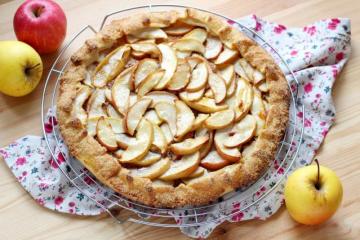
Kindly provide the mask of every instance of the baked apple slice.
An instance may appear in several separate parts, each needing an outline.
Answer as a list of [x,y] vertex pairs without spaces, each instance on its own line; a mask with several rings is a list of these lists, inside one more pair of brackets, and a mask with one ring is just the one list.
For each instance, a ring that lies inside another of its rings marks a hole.
[[131,48],[136,52],[142,53],[146,55],[150,55],[153,58],[159,57],[160,56],[160,52],[156,44],[154,43],[147,42],[143,42],[141,43],[137,43],[131,44]]
[[107,104],[106,108],[106,112],[108,116],[114,118],[118,119],[122,119],[123,118],[121,114],[110,104]]
[[152,104],[151,102],[150,108],[154,108],[155,105],[160,102],[166,102],[170,104],[174,104],[176,99],[177,101],[178,99],[179,98],[175,95],[171,93],[164,91],[153,91],[145,95],[145,98],[149,98],[152,99]]
[[96,134],[97,138],[101,145],[102,145],[110,151],[114,151],[115,150],[118,148],[116,140],[116,136],[112,129],[111,125],[109,123],[104,117],[100,117],[97,123],[96,130]]
[[246,74],[247,78],[250,82],[254,82],[253,75],[254,75],[254,71],[255,69],[243,58],[242,58],[238,60],[239,63],[242,67]]
[[86,111],[83,108],[83,106],[86,100],[88,99],[92,92],[91,88],[90,88],[86,86],[82,86],[77,92],[74,102],[74,103],[73,107],[71,111],[71,116],[76,119],[79,119],[82,124],[85,125],[87,120],[88,115]]
[[116,134],[116,140],[119,147],[123,149],[127,149],[130,145],[132,145],[136,144],[136,138],[134,137],[130,137],[126,134]]
[[204,174],[206,170],[202,167],[199,166],[195,171],[186,177],[186,179],[190,179],[199,177],[203,175],[204,175]]
[[176,55],[179,61],[181,59],[187,59],[185,58],[190,57],[192,52],[190,51],[182,51],[176,50]]
[[232,124],[235,117],[235,114],[233,110],[231,109],[228,109],[221,111],[211,114],[210,117],[208,117],[204,123],[204,126],[209,129],[220,129],[225,128],[231,125]]
[[177,131],[175,136],[176,138],[180,138],[182,137],[192,129],[193,123],[195,121],[195,117],[193,112],[192,111],[184,102],[180,100],[176,100],[175,102],[176,112],[176,123]]
[[165,137],[161,129],[158,125],[154,124],[152,124],[153,128],[154,136],[153,142],[151,148],[154,151],[159,152],[162,154],[164,154],[167,149],[167,142]]
[[210,152],[201,160],[201,161],[200,165],[205,168],[209,170],[213,171],[221,169],[226,166],[229,165],[229,162],[221,157],[218,153],[218,152],[214,150]]
[[146,167],[135,169],[131,169],[130,171],[130,175],[138,177],[147,178],[152,180],[157,178],[166,172],[170,167],[171,162],[168,158],[164,158],[151,165]]
[[264,81],[258,85],[258,89],[262,92],[268,92],[269,90],[269,89],[268,85],[266,81]]
[[152,90],[160,81],[164,75],[165,71],[166,70],[160,69],[158,69],[148,75],[139,85],[137,91],[138,96],[141,97],[143,96]]
[[123,69],[129,58],[131,49],[129,45],[123,45],[125,46],[121,46],[114,50],[103,59],[96,68],[93,75],[92,80],[93,78],[93,85],[96,87],[104,87],[107,83],[108,82],[116,77]]
[[134,104],[134,105],[130,107],[129,111],[127,113],[125,118],[126,122],[126,127],[127,131],[130,135],[134,135],[135,130],[140,122],[142,118],[142,117],[151,103],[152,101],[151,99],[147,98],[143,98],[139,100]]
[[224,68],[219,70],[218,73],[224,80],[226,84],[226,85],[228,89],[231,83],[235,78],[235,70],[234,65],[229,65],[225,67]]
[[112,129],[115,134],[121,133],[125,133],[125,122],[123,118],[117,118],[107,117],[106,120],[111,126]]
[[155,88],[155,89],[160,90],[164,88],[165,88],[172,78],[176,70],[177,66],[177,59],[175,51],[169,46],[165,44],[159,44],[158,47],[161,53],[161,68],[165,70],[165,74]]
[[196,130],[201,127],[202,127],[203,124],[210,115],[208,114],[199,113],[196,117],[193,124],[192,131],[195,130]]
[[194,27],[190,25],[182,23],[177,23],[173,25],[168,27],[164,28],[164,30],[168,35],[172,35],[176,36],[183,35],[191,31]]
[[220,103],[221,102],[225,99],[227,90],[225,82],[222,77],[214,73],[211,73],[209,74],[208,83],[210,87],[210,88],[214,94],[214,98],[216,103]]
[[139,39],[165,39],[167,38],[167,34],[160,28],[152,27],[146,27],[148,28],[143,28],[136,32],[130,35],[133,36]]
[[112,95],[113,103],[119,112],[120,113],[124,116],[125,116],[129,106],[130,89],[129,88],[127,85],[123,84],[119,81],[115,81],[112,87]]
[[90,136],[94,137],[96,134],[96,129],[98,121],[100,118],[101,117],[97,117],[93,118],[88,118],[87,121],[87,126],[86,124],[87,131],[87,135]]
[[223,142],[224,146],[230,148],[237,147],[245,143],[251,139],[254,135],[256,128],[256,122],[255,118],[251,115],[249,114],[244,117],[240,122],[236,123],[229,133],[228,132],[228,136]]
[[229,106],[225,104],[219,105],[217,105],[214,99],[204,97],[199,100],[195,101],[190,101],[184,94],[180,94],[180,97],[187,105],[196,110],[203,113],[212,113],[227,109],[228,107]]
[[186,155],[191,154],[198,151],[201,147],[204,144],[209,140],[209,136],[205,135],[206,136],[201,136],[194,138],[189,138],[184,140],[184,141],[177,143],[173,143],[170,147],[170,149],[174,154],[179,155]]
[[105,103],[106,99],[105,94],[105,90],[103,89],[96,89],[91,95],[87,103],[87,106],[88,118],[94,118],[103,116],[107,116],[103,106]]
[[170,90],[173,91],[177,91],[181,90],[186,87],[190,80],[191,72],[190,66],[187,61],[183,59],[179,59],[178,62],[178,64],[175,72],[173,76],[169,82],[166,87]]
[[207,38],[207,33],[204,29],[200,28],[196,28],[191,31],[183,36],[182,39],[193,39],[199,41],[201,44],[204,43]]
[[214,98],[214,94],[212,90],[210,88],[206,90],[204,94],[205,97],[210,98]]
[[236,73],[237,74],[242,78],[248,81],[249,82],[251,81],[249,77],[247,75],[243,67],[242,67],[240,59],[236,61],[235,61],[234,65],[234,69]]
[[223,46],[219,38],[210,36],[206,39],[205,47],[205,51],[204,56],[206,59],[213,59],[218,57],[222,50]]
[[138,87],[142,81],[144,81],[148,75],[154,72],[159,68],[158,62],[156,60],[148,58],[145,58],[139,62],[136,70],[134,76],[134,87],[137,88],[139,88]]
[[152,124],[148,121],[144,119],[142,119],[138,125],[137,130],[136,138],[136,142],[133,144],[129,145],[122,155],[121,159],[119,161],[122,163],[134,163],[143,159],[147,154],[150,148],[153,141],[153,137],[154,137]]
[[205,51],[205,49],[201,42],[197,40],[189,38],[183,38],[175,41],[175,43],[171,46],[175,49],[180,51],[184,51],[197,52],[203,54]]
[[158,178],[162,180],[169,181],[184,178],[185,178],[195,171],[199,164],[200,160],[200,156],[199,152],[195,152],[195,153],[189,155],[183,156],[181,160],[176,161],[172,161],[169,169]]
[[225,45],[223,50],[215,60],[214,63],[219,67],[223,67],[232,62],[236,60],[239,56],[238,52],[235,50],[229,49]]
[[264,74],[259,71],[260,70],[254,69],[253,76],[253,80],[255,85],[258,85],[261,81],[265,80],[265,78]]
[[209,138],[209,140],[199,149],[200,155],[200,159],[202,159],[208,154],[212,147],[213,142],[214,132],[205,128],[200,128],[202,129],[197,129],[195,132],[195,137],[204,136],[208,136]]
[[163,121],[164,120],[160,119],[155,110],[150,110],[145,113],[144,118],[151,122],[151,123],[156,125],[160,125]]
[[207,83],[209,73],[205,62],[200,62],[202,63],[198,63],[194,69],[191,74],[190,83],[187,85],[186,90],[190,92],[198,91],[199,90],[203,88],[204,88]]
[[199,100],[203,97],[205,92],[205,88],[203,88],[197,91],[191,92],[184,91],[179,94],[185,95],[186,96],[184,97],[190,101],[195,101]]
[[228,98],[232,96],[233,96],[234,92],[235,93],[237,85],[236,80],[234,77],[227,88],[227,90],[226,97]]
[[115,78],[114,83],[114,85],[116,81],[118,83],[116,84],[121,84],[127,86],[132,92],[134,89],[134,75],[135,71],[137,68],[138,64],[136,64],[128,68],[123,71]]
[[161,154],[152,152],[149,151],[148,153],[142,160],[138,161],[135,163],[134,164],[138,166],[143,166],[143,167],[151,165],[157,162],[161,159]]
[[164,134],[167,144],[169,144],[173,141],[174,137],[172,134],[172,133],[168,124],[167,123],[163,123],[163,125],[162,123],[160,127],[161,129],[163,134]]
[[238,148],[228,148],[224,146],[224,143],[229,136],[232,132],[232,126],[229,126],[228,128],[217,130],[214,137],[214,141],[217,153],[225,160],[233,162],[236,162],[240,160],[241,156],[241,154]]
[[265,105],[261,97],[260,93],[256,92],[255,91],[252,105],[250,111],[255,118],[256,122],[256,130],[255,135],[258,136],[263,128],[264,128],[266,119],[266,114]]
[[159,102],[154,106],[155,110],[159,117],[161,119],[166,122],[169,126],[171,130],[172,135],[175,136],[177,131],[176,121],[176,109],[175,104],[171,104],[166,102]]

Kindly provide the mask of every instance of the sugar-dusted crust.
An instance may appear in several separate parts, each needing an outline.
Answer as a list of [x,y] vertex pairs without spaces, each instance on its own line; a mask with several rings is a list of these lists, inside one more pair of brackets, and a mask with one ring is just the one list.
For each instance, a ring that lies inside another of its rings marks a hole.
[[[221,19],[213,15],[192,9],[180,12],[176,11],[138,14],[124,19],[114,21],[86,42],[72,57],[70,63],[61,79],[60,92],[57,103],[57,115],[62,135],[71,153],[78,159],[102,182],[117,192],[130,199],[150,206],[173,208],[188,205],[200,205],[209,203],[226,193],[257,180],[268,167],[270,162],[274,159],[277,148],[283,136],[288,122],[289,100],[289,92],[287,83],[284,76],[275,62],[260,46],[240,32],[229,25]],[[186,185],[182,183],[176,187],[156,184],[149,179],[130,176],[128,170],[120,165],[116,158],[106,152],[108,151],[92,137],[88,135],[86,129],[77,119],[73,119],[70,114],[77,91],[82,85],[80,82],[85,79],[85,67],[97,60],[100,51],[112,47],[120,42],[124,35],[146,27],[165,27],[182,18],[191,18],[201,22],[214,34],[218,35],[225,45],[233,49],[237,49],[240,53],[252,66],[265,73],[267,83],[269,87],[269,100],[270,108],[266,121],[266,126],[257,139],[252,153],[238,163],[230,165],[219,170],[212,172],[208,175],[192,181]]]

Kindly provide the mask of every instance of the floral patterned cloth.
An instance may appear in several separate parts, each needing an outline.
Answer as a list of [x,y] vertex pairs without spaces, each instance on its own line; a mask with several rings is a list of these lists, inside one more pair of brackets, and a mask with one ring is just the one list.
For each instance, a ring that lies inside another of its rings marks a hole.
[[[253,15],[243,18],[239,22],[255,31],[270,43],[280,54],[293,71],[299,82],[299,100],[305,107],[305,113],[299,110],[296,117],[300,121],[304,118],[304,133],[297,159],[287,173],[288,162],[281,162],[281,155],[277,157],[270,169],[256,184],[245,190],[241,194],[225,196],[223,201],[210,209],[213,213],[198,218],[209,220],[208,224],[196,227],[181,227],[182,232],[191,237],[206,238],[218,224],[226,220],[234,222],[252,219],[266,219],[276,212],[283,203],[283,194],[284,182],[278,180],[294,169],[311,163],[312,159],[334,121],[335,117],[335,111],[331,96],[333,83],[349,57],[350,51],[350,21],[346,19],[326,19],[302,28],[288,28],[282,25],[267,22]],[[61,212],[79,215],[98,215],[104,211],[75,187],[71,185],[69,181],[60,170],[70,173],[73,167],[81,174],[87,174],[87,170],[82,167],[77,161],[73,161],[71,166],[64,161],[68,156],[66,147],[60,138],[60,148],[55,148],[57,139],[51,133],[57,129],[57,123],[53,113],[50,109],[45,124],[50,146],[59,165],[52,158],[44,137],[32,136],[26,136],[1,149],[0,154],[3,158],[19,182],[41,206]],[[85,177],[86,183],[94,187],[88,192],[94,199],[100,201],[105,197],[113,193],[99,184]],[[172,213],[178,223],[189,223],[193,219],[185,217],[190,213],[177,211]],[[295,145],[296,139],[288,139],[290,151],[296,151]],[[267,189],[276,188],[264,197]],[[287,70],[283,69],[289,80],[291,76]],[[260,196],[265,198],[252,205]],[[300,131],[297,125],[293,131]]]

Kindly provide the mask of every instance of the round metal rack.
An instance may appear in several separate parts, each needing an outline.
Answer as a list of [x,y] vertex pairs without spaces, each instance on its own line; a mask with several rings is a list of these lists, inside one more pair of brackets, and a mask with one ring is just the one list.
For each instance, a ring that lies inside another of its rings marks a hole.
[[[232,217],[238,213],[258,204],[274,191],[288,173],[297,157],[302,142],[305,113],[299,119],[298,112],[305,112],[304,107],[298,97],[298,90],[299,84],[293,72],[279,53],[256,32],[232,19],[210,11],[198,9],[218,16],[230,22],[241,31],[254,40],[270,53],[287,76],[288,84],[291,94],[290,121],[284,138],[278,148],[276,156],[277,167],[272,163],[268,170],[264,173],[268,179],[276,179],[276,183],[270,188],[265,191],[259,191],[260,187],[264,184],[265,178],[261,178],[250,186],[227,194],[217,201],[209,205],[197,207],[187,207],[176,209],[155,208],[132,201],[121,196],[99,183],[91,174],[78,164],[74,164],[77,160],[72,157],[61,147],[62,139],[58,128],[54,127],[51,138],[55,140],[55,149],[44,126],[43,131],[47,144],[55,162],[59,164],[55,151],[60,151],[65,159],[67,169],[59,168],[71,184],[105,211],[119,223],[127,221],[154,226],[167,227],[195,227],[211,223],[219,223]],[[49,71],[43,93],[41,107],[43,127],[48,107],[54,111],[59,85],[59,80],[70,60],[70,56],[76,48],[80,47],[84,40],[97,32],[92,26],[88,25],[75,35],[61,51]],[[186,8],[186,6],[174,5],[147,5],[123,10],[111,13],[105,16],[101,23],[100,30],[113,17],[117,18],[130,15],[136,12],[164,10]],[[245,203],[236,211],[224,210],[219,214],[219,204],[225,205],[235,198]],[[125,218],[118,215],[114,209],[125,209],[129,211]],[[109,192],[100,198],[97,194],[99,189]],[[284,174],[278,175],[277,171],[278,166],[284,169]],[[257,191],[261,193],[254,196]],[[56,121],[52,117],[50,121]],[[174,221],[174,217],[179,221]]]

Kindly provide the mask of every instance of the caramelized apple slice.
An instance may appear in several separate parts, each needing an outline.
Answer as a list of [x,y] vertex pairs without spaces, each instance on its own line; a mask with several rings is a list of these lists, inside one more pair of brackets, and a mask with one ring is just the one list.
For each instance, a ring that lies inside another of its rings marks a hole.
[[232,126],[229,126],[228,128],[217,130],[214,137],[214,141],[217,153],[225,160],[233,162],[236,162],[240,160],[241,156],[241,154],[238,148],[228,148],[224,146],[224,142],[228,139],[231,134],[232,130]]
[[107,104],[106,107],[106,112],[108,116],[113,118],[122,119],[123,117],[119,113],[111,104]]
[[158,47],[161,53],[161,68],[165,70],[165,73],[163,77],[160,81],[155,88],[155,89],[160,90],[164,88],[169,83],[173,76],[176,70],[177,66],[177,58],[174,50],[169,46],[165,44],[159,44]]
[[135,88],[139,88],[138,87],[143,80],[150,74],[154,72],[158,69],[159,66],[157,60],[147,58],[140,61],[134,75],[134,84]]
[[166,39],[167,37],[167,35],[162,29],[153,27],[149,27],[147,28],[143,28],[136,32],[132,34],[131,35],[139,39]]
[[234,63],[234,69],[237,75],[238,75],[242,78],[248,81],[249,82],[251,81],[249,77],[248,75],[247,77],[247,75],[243,67],[242,67],[240,59],[238,60]]
[[246,115],[239,123],[235,124],[228,136],[224,141],[223,143],[225,147],[236,147],[241,145],[245,143],[251,139],[254,135],[256,128],[256,122],[255,118],[251,115]]
[[161,119],[168,123],[169,126],[171,130],[172,135],[175,136],[177,131],[176,122],[176,108],[174,104],[172,104],[165,102],[159,102],[154,106],[155,110],[159,117]]
[[205,88],[203,88],[199,90],[194,92],[188,92],[186,91],[179,93],[185,96],[185,98],[189,100],[190,101],[195,101],[200,100],[203,96],[205,92]]
[[158,57],[160,56],[160,52],[156,44],[154,43],[142,42],[144,43],[137,43],[131,44],[131,47],[134,51],[146,54],[151,55],[151,57]]
[[103,89],[96,89],[91,95],[91,96],[88,101],[87,106],[88,118],[93,118],[97,117],[106,116],[106,112],[104,111],[103,106],[105,102],[106,98],[105,97],[105,90]]
[[214,94],[214,98],[216,103],[220,103],[221,102],[225,99],[226,95],[226,91],[227,91],[225,82],[222,77],[214,73],[211,73],[209,74],[208,83],[210,87],[210,88]]
[[164,120],[160,119],[155,110],[150,110],[145,113],[144,118],[151,122],[152,123],[156,125],[160,125],[163,121]]
[[127,45],[123,45],[113,51],[104,58],[99,64],[96,68],[94,72],[93,79],[93,85],[96,87],[104,87],[107,83],[108,82],[116,77],[122,70],[127,62],[129,58],[130,52],[130,47]]
[[183,39],[185,38],[183,38],[178,40],[171,46],[177,50],[182,51],[186,51],[197,52],[203,54],[205,51],[205,49],[201,42],[197,40],[189,38]]
[[152,152],[148,152],[146,156],[141,160],[134,163],[135,164],[138,166],[143,166],[143,167],[151,165],[157,162],[161,159],[161,154]]
[[155,105],[160,102],[166,102],[170,104],[174,104],[176,99],[177,101],[178,99],[179,98],[175,95],[171,93],[163,91],[153,91],[145,95],[145,98],[149,98],[152,99],[152,104],[151,102],[150,108],[154,108]]
[[207,38],[207,33],[204,29],[200,28],[195,28],[190,32],[184,35],[182,39],[193,39],[199,41],[201,44],[204,43]]
[[206,40],[204,57],[207,59],[213,59],[218,57],[222,50],[223,46],[219,38],[215,37],[209,36]]
[[264,128],[265,124],[266,117],[266,113],[265,106],[261,97],[260,93],[255,92],[254,95],[254,97],[251,108],[251,112],[255,118],[256,122],[256,130],[255,135],[258,136],[263,128]]
[[151,125],[153,125],[154,139],[151,148],[154,151],[159,152],[162,154],[164,154],[167,148],[167,142],[165,137],[161,129],[158,125],[154,124]]
[[225,104],[221,105],[218,105],[216,104],[214,99],[204,97],[199,100],[195,101],[190,101],[185,94],[182,94],[181,92],[180,97],[187,105],[196,110],[203,113],[212,113],[227,109],[228,107],[229,106]]
[[176,138],[180,138],[190,131],[192,129],[193,123],[195,119],[194,113],[192,111],[183,101],[177,100],[175,101],[176,113],[176,125],[177,127]]
[[87,121],[87,135],[90,136],[94,137],[96,134],[96,129],[98,121],[100,118],[101,117],[96,117],[94,118],[88,118]]
[[209,72],[205,62],[200,62],[202,63],[197,64],[195,68],[192,72],[190,80],[190,83],[187,85],[186,90],[192,92],[197,91],[205,87],[206,84],[208,79]]
[[168,27],[164,28],[164,30],[167,34],[176,36],[183,35],[189,32],[193,29],[193,26],[186,24],[177,23],[173,25]]
[[180,59],[178,60],[178,64],[175,72],[173,76],[167,85],[167,89],[174,91],[178,91],[186,87],[190,80],[191,72],[190,66],[186,60]]
[[231,84],[231,83],[235,78],[235,70],[234,65],[229,65],[225,67],[224,68],[219,70],[218,73],[224,80],[226,84],[226,85],[228,89]]
[[172,133],[168,124],[167,123],[163,123],[160,127],[165,137],[167,144],[169,144],[173,141],[174,137],[172,134]]
[[170,167],[171,162],[170,161],[168,158],[164,158],[149,166],[137,169],[134,169],[130,170],[130,175],[138,177],[153,179],[155,179],[157,178],[167,171]]
[[130,137],[126,134],[116,134],[116,140],[119,147],[123,149],[127,149],[130,145],[132,145],[136,144],[136,138],[134,137]]
[[152,90],[160,81],[164,75],[165,71],[166,70],[160,69],[159,69],[154,72],[150,73],[139,85],[137,91],[139,97],[141,97],[143,96]]
[[115,133],[113,131],[110,124],[108,123],[104,117],[100,117],[97,123],[96,132],[97,138],[100,143],[101,144],[109,150],[112,151],[117,149],[117,145]]
[[223,50],[215,60],[214,62],[217,66],[222,67],[232,62],[236,59],[239,57],[237,56],[239,56],[237,51],[230,49],[224,46],[224,48]]
[[88,114],[86,112],[83,108],[83,106],[85,102],[89,97],[92,91],[90,90],[92,89],[86,86],[82,86],[77,92],[74,102],[74,105],[71,111],[71,116],[74,118],[79,119],[82,124],[85,125],[86,123],[87,118]]
[[169,181],[184,178],[188,176],[195,171],[199,164],[200,159],[200,155],[199,152],[196,152],[190,155],[183,156],[181,160],[171,162],[170,168],[163,174],[158,178],[162,180]]
[[151,104],[152,100],[148,98],[143,98],[139,100],[131,107],[126,115],[126,124],[127,132],[131,135],[133,135],[142,117],[146,110],[149,106]]
[[191,154],[198,151],[201,147],[204,144],[209,140],[209,136],[198,136],[200,137],[193,138],[189,138],[184,140],[184,141],[177,143],[173,143],[170,147],[170,149],[174,154],[179,155],[186,155]]
[[128,109],[129,105],[130,90],[127,86],[123,84],[119,81],[115,81],[112,87],[112,96],[113,102],[119,112],[120,112],[124,117]]
[[153,141],[153,129],[152,124],[148,121],[144,119],[142,119],[138,125],[136,137],[136,143],[129,145],[122,155],[121,159],[120,160],[121,163],[133,163],[139,161],[144,158],[147,154],[150,148]]
[[227,127],[232,124],[233,120],[234,120],[235,114],[233,110],[231,109],[228,109],[221,111],[211,114],[209,118],[208,117],[204,123],[205,127],[209,129],[221,129]]
[[221,157],[218,153],[218,152],[214,150],[210,152],[209,151],[208,155],[201,160],[201,166],[209,170],[214,171],[222,168],[230,164],[229,163],[229,162]]
[[205,114],[201,113],[197,115],[193,124],[192,130],[195,130],[201,127],[206,120],[209,116],[209,114]]

